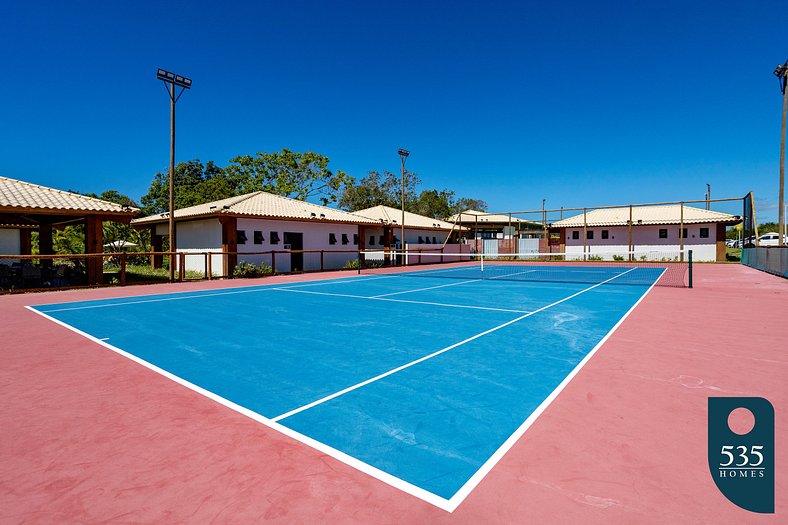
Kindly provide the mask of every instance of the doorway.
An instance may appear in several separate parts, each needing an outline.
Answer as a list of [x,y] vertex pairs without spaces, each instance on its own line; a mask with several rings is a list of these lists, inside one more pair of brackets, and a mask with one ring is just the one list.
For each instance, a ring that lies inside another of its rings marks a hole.
[[[303,233],[299,232],[284,232],[284,244],[290,246],[290,250],[294,251],[299,250],[303,250]],[[291,263],[291,272],[299,272],[303,271],[304,253],[291,253],[290,255]]]

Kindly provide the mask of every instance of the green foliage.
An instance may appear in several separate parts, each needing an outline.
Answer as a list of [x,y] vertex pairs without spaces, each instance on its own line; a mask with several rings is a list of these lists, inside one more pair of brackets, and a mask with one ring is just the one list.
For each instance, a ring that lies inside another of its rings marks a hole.
[[[197,159],[178,163],[175,168],[175,208],[178,209],[238,195],[233,187],[224,170],[210,161],[204,165]],[[169,210],[169,174],[160,172],[155,175],[147,194],[141,198],[142,210],[145,216],[164,212]]]
[[260,190],[295,199],[302,200],[317,198],[324,205],[336,202],[342,189],[347,185],[353,183],[353,178],[340,170],[332,171],[328,169],[329,157],[313,152],[298,153],[285,148],[280,152],[269,153],[259,152],[255,155],[241,155],[230,160],[231,164],[224,170],[237,195]]
[[[346,186],[339,200],[339,207],[349,211],[355,211],[379,205],[383,205],[395,208],[400,208],[402,204],[402,184],[401,175],[387,171],[381,172],[371,171],[356,184],[350,184]],[[417,188],[422,182],[416,173],[405,171],[405,210],[438,219],[444,219],[461,211],[472,209],[484,211],[488,208],[483,200],[464,198],[456,198],[454,192],[446,189],[441,190],[427,189],[417,193]]]
[[620,255],[613,255],[613,260],[616,261],[622,261],[624,260],[624,256]]
[[[344,189],[339,200],[339,207],[349,211],[354,211],[380,205],[388,206],[397,208],[401,207],[402,193],[402,184],[401,175],[387,171],[381,172],[372,170],[357,184],[348,184]],[[405,171],[405,201],[406,209],[410,212],[417,199],[416,188],[421,182],[417,174]]]
[[[344,186],[353,183],[353,179],[341,170],[332,171],[328,168],[329,157],[313,152],[302,153],[285,149],[273,153],[259,152],[255,155],[243,155],[233,158],[225,169],[210,161],[203,165],[198,159],[177,163],[175,170],[175,187],[174,204],[177,209],[228,198],[260,190],[300,200],[318,198],[323,205],[335,202]],[[169,172],[160,172],[155,175],[147,194],[141,198],[144,215],[166,212],[169,208]]]
[[[152,269],[149,265],[141,264],[137,265],[131,264],[127,264],[126,269],[126,279],[127,283],[142,282],[160,282],[169,280],[169,270],[166,268],[160,268]],[[120,267],[112,266],[104,268],[104,273],[105,281],[115,284],[120,282]],[[203,279],[205,277],[203,273],[189,270],[185,271],[185,278],[189,280]]]
[[592,255],[587,258],[588,261],[602,261],[603,259],[603,257],[596,255]]
[[233,272],[233,277],[240,278],[253,278],[265,276],[273,274],[273,270],[272,267],[262,264],[258,266],[245,261],[240,261],[236,266]]
[[779,232],[779,227],[778,223],[772,222],[763,223],[758,225],[758,235],[762,235],[766,233],[775,233]]

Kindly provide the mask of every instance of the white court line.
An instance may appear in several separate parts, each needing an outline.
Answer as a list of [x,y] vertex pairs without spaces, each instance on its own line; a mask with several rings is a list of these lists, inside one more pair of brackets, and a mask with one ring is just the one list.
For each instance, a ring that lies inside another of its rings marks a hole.
[[408,290],[401,291],[378,295],[370,297],[374,299],[379,298],[387,297],[401,294],[412,293],[434,289],[478,282],[480,280],[466,280],[468,281],[463,281],[440,285]]
[[[291,288],[297,288],[313,286],[320,286],[330,284],[340,284],[348,282],[357,282],[397,277],[400,275],[395,275],[387,275],[368,277],[361,275],[355,277],[335,279],[322,280],[318,282],[309,282],[301,284],[299,283],[293,283],[286,287]],[[285,283],[286,286],[289,283]]]
[[35,309],[32,305],[25,308],[51,321],[141,365],[173,381],[226,407],[327,455],[389,485],[448,512],[452,512],[454,508],[450,508],[448,500],[375,467],[332,447],[273,421],[260,414],[220,396],[119,348]]
[[426,305],[447,307],[493,311],[512,313],[529,313],[529,311],[469,305],[463,305],[412,300],[398,299],[374,296],[362,296],[347,294],[343,294],[302,290],[287,288],[279,288],[276,290],[289,292],[329,296],[342,297],[360,299],[405,303]]
[[[25,308],[51,321],[139,364],[226,407],[317,450],[374,478],[450,513],[454,511],[527,429],[577,373],[580,369],[612,334],[656,284],[657,280],[610,331],[517,430],[469,480],[452,498],[448,500],[403,480],[323,443],[302,434],[194,384],[140,358],[37,310],[30,305]],[[577,295],[608,281],[605,281],[574,295]],[[560,301],[568,300],[571,296]]]
[[350,392],[396,373],[451,350],[467,343],[496,331],[542,311],[546,310],[613,280],[634,270],[634,268],[606,280],[586,288],[569,296],[542,307],[536,310],[532,311],[454,344],[415,360],[329,395],[280,415],[270,419],[276,422],[329,401]]
[[[159,302],[179,300],[207,298],[208,297],[270,291],[276,289],[280,290],[285,289],[273,284],[269,284],[257,285],[253,287],[245,287],[224,292],[210,293],[213,290],[203,290],[207,293],[202,293],[194,295],[180,295],[175,297],[140,299],[141,300],[111,303],[52,309],[46,309],[48,313],[77,310],[90,309]],[[319,282],[315,282],[303,284],[292,284],[289,288],[330,284],[335,284],[347,281],[355,282],[394,277],[387,275],[388,276],[370,277],[354,277],[339,279],[330,279]],[[44,308],[51,305],[36,305],[36,308]],[[282,283],[286,285],[289,283]]]
[[529,416],[518,428],[468,480],[449,500],[449,512],[453,512],[495,466],[500,460],[514,445],[579,372],[654,287],[667,269],[663,269],[663,271],[644,293],[595,346]]
[[[250,290],[248,289],[233,291],[214,293],[208,293],[197,295],[184,296],[153,299],[144,299],[135,301],[131,301],[93,305],[89,305],[74,307],[70,307],[45,310],[48,313],[77,310],[91,309],[120,306],[135,304],[153,303],[158,302],[203,298],[224,295],[231,295],[236,294],[261,292],[273,290],[270,284],[267,287]],[[40,305],[35,308],[43,308],[49,305]]]
[[514,275],[517,275],[535,272],[538,270],[525,270],[527,271],[518,272],[511,274],[507,274],[490,278],[486,280],[500,279],[506,277],[510,277]]

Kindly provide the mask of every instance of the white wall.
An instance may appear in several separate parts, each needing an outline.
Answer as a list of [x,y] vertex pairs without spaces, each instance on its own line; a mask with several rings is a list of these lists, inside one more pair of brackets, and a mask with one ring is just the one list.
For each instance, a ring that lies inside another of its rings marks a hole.
[[[357,260],[358,245],[354,244],[354,234],[358,235],[358,225],[350,224],[304,221],[294,221],[259,219],[238,219],[237,229],[245,231],[247,238],[246,244],[238,245],[239,259],[258,265],[262,263],[271,266],[271,255],[240,255],[244,253],[277,250],[284,250],[284,232],[303,233],[303,250],[325,250],[323,257],[323,269],[340,269],[349,261]],[[303,253],[304,270],[320,270],[320,253]],[[287,272],[291,269],[290,255],[278,253],[276,257],[276,271]],[[262,231],[264,241],[260,244],[254,244],[254,231]],[[279,233],[279,244],[271,244],[271,231]],[[333,232],[337,244],[330,244],[330,236]],[[328,253],[328,251],[349,250],[345,253]],[[344,233],[347,238],[347,244],[342,244]]]
[[[406,244],[413,245],[418,244],[429,244],[425,242],[427,236],[432,244],[442,245],[449,232],[447,231],[411,228],[405,227],[405,238]],[[383,244],[379,242],[385,231],[381,228],[365,228],[365,250],[374,250],[383,248]],[[394,231],[394,235],[398,240],[401,236],[401,228],[393,226]],[[374,243],[369,242],[371,236],[374,236]],[[433,237],[436,242],[432,243]],[[421,236],[421,243],[419,241]]]
[[[21,253],[20,230],[18,229],[0,229],[0,255],[17,255]],[[0,263],[9,264],[16,261],[11,259],[0,259]]]
[[[680,249],[679,230],[679,225],[638,225],[632,227],[633,249],[636,253],[659,252],[678,253]],[[689,224],[684,226],[687,230],[687,237],[684,241],[684,251],[693,250],[693,261],[716,261],[716,223],[707,224]],[[628,253],[628,226],[619,227],[590,227],[586,230],[594,232],[594,238],[587,240],[588,253],[609,255],[605,258],[611,258],[610,253]],[[566,228],[566,254],[583,254],[583,227],[579,228]],[[700,238],[700,228],[709,228],[709,238]],[[659,229],[667,229],[668,237],[663,239],[659,238]],[[606,230],[610,233],[608,239],[601,239],[602,230]],[[572,235],[573,230],[579,232],[579,239],[573,239]]]
[[[435,230],[411,228],[405,227],[406,250],[429,249],[440,249],[449,232],[446,230]],[[380,242],[384,234],[384,228],[371,228],[367,227],[365,230],[365,251],[371,252],[380,251],[375,253],[368,253],[365,257],[366,260],[373,261],[377,260],[381,261],[385,258],[383,250],[384,244]],[[394,235],[398,240],[401,236],[401,229],[394,226]],[[370,243],[370,237],[374,237],[374,243]],[[423,242],[429,237],[430,243]],[[392,246],[391,249],[399,249],[399,247]]]

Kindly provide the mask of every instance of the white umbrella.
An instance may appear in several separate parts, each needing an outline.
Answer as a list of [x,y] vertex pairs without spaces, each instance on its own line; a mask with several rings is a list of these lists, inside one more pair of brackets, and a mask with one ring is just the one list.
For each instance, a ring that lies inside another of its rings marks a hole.
[[122,240],[118,240],[110,243],[104,244],[104,247],[121,248],[137,247],[138,245],[134,243],[128,241]]

